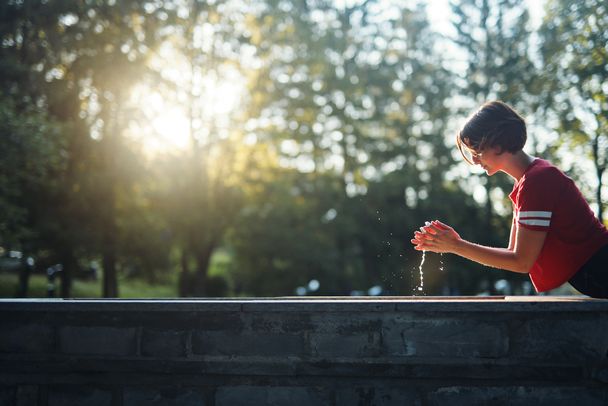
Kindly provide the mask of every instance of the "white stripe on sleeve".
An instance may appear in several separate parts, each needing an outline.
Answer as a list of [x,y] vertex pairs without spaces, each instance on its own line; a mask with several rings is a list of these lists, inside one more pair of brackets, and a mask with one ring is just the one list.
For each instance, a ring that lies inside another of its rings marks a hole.
[[519,214],[519,218],[532,218],[530,217],[539,218],[551,218],[552,216],[552,212],[546,211],[520,211]]
[[534,226],[538,226],[549,227],[551,221],[547,220],[525,219],[520,219],[519,222],[520,224]]

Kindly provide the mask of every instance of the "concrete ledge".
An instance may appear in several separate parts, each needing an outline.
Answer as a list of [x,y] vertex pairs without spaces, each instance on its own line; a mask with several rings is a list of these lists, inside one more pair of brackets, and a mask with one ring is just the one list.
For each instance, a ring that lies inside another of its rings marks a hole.
[[478,312],[513,311],[523,312],[528,311],[536,312],[543,311],[569,311],[584,312],[608,311],[608,300],[593,299],[582,296],[399,296],[366,297],[290,297],[268,298],[158,299],[0,299],[0,311],[26,311],[31,312],[52,310],[57,312],[64,311],[76,312],[83,311],[141,311],[152,312],[161,311],[232,312],[237,311],[241,312],[307,310],[318,312],[357,311],[376,311],[380,312],[398,310],[459,312],[463,311]]
[[570,405],[575,398],[579,404],[601,405],[608,404],[608,301],[578,297],[340,298],[312,298],[168,300],[0,300],[0,404],[34,405],[105,404],[116,406],[145,404],[248,405],[290,404],[295,405],[411,404],[428,405],[442,404],[475,405],[509,399],[509,404]]
[[398,310],[459,312],[463,311],[474,312],[502,311],[517,312],[537,311],[585,312],[608,311],[608,300],[594,299],[581,296],[541,296],[437,297],[428,296],[414,297],[341,297],[300,297],[254,298],[146,299],[0,299],[0,311],[68,311],[72,312],[85,311],[141,311],[152,312],[161,311],[232,312],[237,311],[241,312],[296,311],[306,310],[318,312],[359,311],[371,312],[376,311],[381,312]]

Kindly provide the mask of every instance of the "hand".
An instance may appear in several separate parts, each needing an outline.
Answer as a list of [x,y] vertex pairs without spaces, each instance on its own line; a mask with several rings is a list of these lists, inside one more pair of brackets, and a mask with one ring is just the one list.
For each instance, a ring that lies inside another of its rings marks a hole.
[[440,253],[455,253],[456,248],[461,239],[458,233],[451,227],[435,219],[434,221],[425,223],[425,226],[421,227],[420,230],[414,233],[414,237],[411,241],[415,246],[415,250],[430,251]]

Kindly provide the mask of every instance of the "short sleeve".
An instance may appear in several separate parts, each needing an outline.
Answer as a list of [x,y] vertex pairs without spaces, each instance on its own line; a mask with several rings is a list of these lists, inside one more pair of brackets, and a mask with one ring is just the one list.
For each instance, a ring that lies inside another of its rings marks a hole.
[[541,231],[549,231],[554,213],[554,209],[558,200],[559,189],[559,174],[550,169],[546,169],[524,178],[520,186],[517,200],[518,204],[517,221],[518,225],[532,230]]

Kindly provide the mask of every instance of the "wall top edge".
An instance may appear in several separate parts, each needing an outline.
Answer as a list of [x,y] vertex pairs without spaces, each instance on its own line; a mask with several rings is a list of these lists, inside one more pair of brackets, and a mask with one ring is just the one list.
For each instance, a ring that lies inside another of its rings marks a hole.
[[593,299],[582,296],[496,296],[474,297],[417,297],[405,296],[383,297],[334,297],[285,297],[263,298],[199,298],[177,299],[46,299],[42,298],[20,299],[0,299],[0,311],[138,311],[192,311],[196,312],[213,311],[240,312],[271,311],[276,312],[307,311],[313,312],[360,311],[380,312],[384,311],[413,312],[496,312],[529,311],[608,311],[608,300]]

